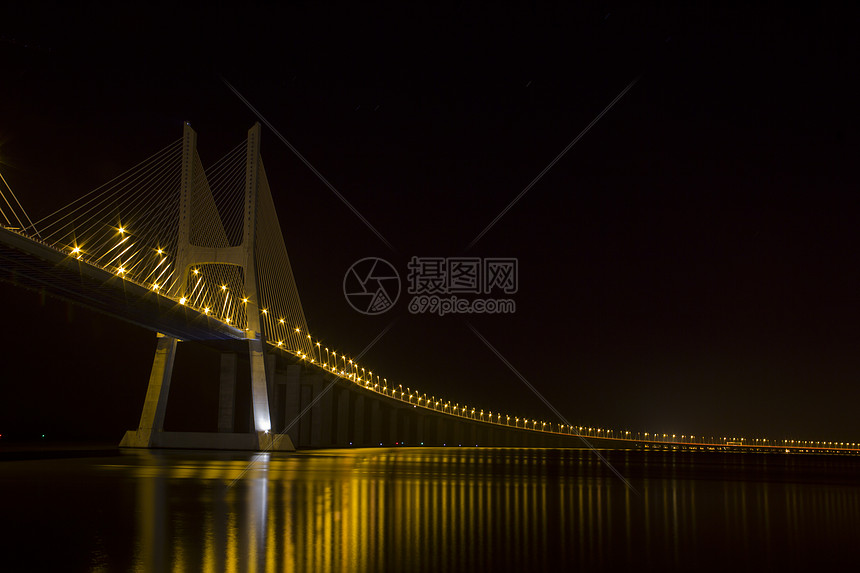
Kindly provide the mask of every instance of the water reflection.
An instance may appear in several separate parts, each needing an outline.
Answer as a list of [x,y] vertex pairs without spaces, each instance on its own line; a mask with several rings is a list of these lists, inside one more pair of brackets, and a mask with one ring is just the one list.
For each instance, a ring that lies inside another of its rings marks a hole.
[[779,456],[730,456],[611,452],[610,459],[637,488],[631,492],[589,452],[540,450],[400,450],[353,450],[282,457],[257,456],[248,470],[248,458],[213,458],[214,454],[139,454],[119,460],[132,478],[136,494],[134,569],[146,571],[415,571],[609,569],[637,566],[684,569],[696,563],[743,569],[825,561],[849,554],[846,543],[860,537],[860,493],[857,488],[858,462],[846,460],[800,462]]

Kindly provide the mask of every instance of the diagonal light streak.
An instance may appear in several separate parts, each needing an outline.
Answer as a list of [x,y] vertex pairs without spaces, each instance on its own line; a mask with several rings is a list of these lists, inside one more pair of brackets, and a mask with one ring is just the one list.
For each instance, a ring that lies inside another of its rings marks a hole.
[[[476,336],[508,367],[546,406],[567,426],[571,426],[570,422],[521,374],[517,370],[476,328],[470,322],[466,323]],[[592,444],[581,435],[577,434],[580,439],[626,486],[629,489],[638,495],[638,491],[631,484]]]
[[[294,426],[337,382],[341,377],[336,375],[332,375],[329,382],[318,395],[313,398],[310,402],[278,435],[278,437],[282,436]],[[372,348],[393,326],[398,319],[395,318],[369,343],[365,347],[352,361],[356,362]],[[242,471],[227,487],[228,490],[247,473],[251,468],[256,460],[252,460],[248,464]],[[259,454],[267,454],[276,441],[273,437],[272,443]]]
[[13,207],[3,193],[0,191],[0,195],[9,206],[13,215],[18,221],[23,231],[31,227],[38,237],[41,238],[41,236],[15,194],[1,173],[0,174],[0,179],[9,191],[25,218],[29,223],[29,227],[25,227],[18,216]]
[[471,248],[525,195],[557,162],[590,130],[639,80],[639,76],[624,88],[592,121],[559,153],[527,186],[466,246],[467,250]]
[[239,91],[224,78],[222,77],[223,83],[251,110],[253,114],[281,140],[336,196],[391,250],[395,251],[394,247],[390,243],[319,171],[269,122],[261,114]]

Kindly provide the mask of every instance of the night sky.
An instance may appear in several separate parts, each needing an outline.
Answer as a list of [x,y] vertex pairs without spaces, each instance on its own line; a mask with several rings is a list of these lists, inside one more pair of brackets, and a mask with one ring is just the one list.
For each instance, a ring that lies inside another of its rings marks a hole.
[[[860,441],[860,303],[860,205],[857,170],[858,142],[856,19],[834,7],[788,12],[786,7],[750,10],[715,3],[710,8],[649,10],[603,2],[575,8],[364,7],[231,8],[182,11],[174,7],[128,15],[47,10],[11,13],[0,19],[0,169],[34,220],[73,200],[179,138],[186,119],[195,129],[204,166],[241,141],[256,117],[221,81],[227,78],[395,248],[390,250],[266,127],[262,152],[311,333],[330,346],[355,355],[395,318],[395,324],[361,361],[390,381],[480,408],[554,421],[552,414],[471,331],[470,323],[572,423],[641,431],[728,436]],[[4,283],[0,407],[0,433],[42,430],[57,436],[119,437],[137,424],[155,344],[155,334]],[[341,290],[345,272],[356,260],[373,255],[390,260],[405,278],[411,256],[517,257],[520,281],[515,315],[410,316],[405,292],[394,309],[377,317],[361,316],[348,305]],[[639,81],[472,249],[467,246],[629,83]],[[208,402],[188,409],[189,417],[214,418]],[[218,378],[199,376],[185,390],[214,385]],[[195,354],[184,368],[195,371]]]

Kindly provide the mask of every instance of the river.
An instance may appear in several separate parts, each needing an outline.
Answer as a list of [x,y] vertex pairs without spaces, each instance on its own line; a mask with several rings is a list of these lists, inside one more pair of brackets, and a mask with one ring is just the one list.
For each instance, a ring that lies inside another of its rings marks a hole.
[[590,450],[454,448],[384,448],[265,454],[176,451],[110,453],[88,457],[52,457],[0,460],[2,503],[1,546],[7,562],[14,556],[30,570],[77,571],[430,571],[801,570],[855,562],[860,533],[860,458],[831,456],[603,451],[604,460]]

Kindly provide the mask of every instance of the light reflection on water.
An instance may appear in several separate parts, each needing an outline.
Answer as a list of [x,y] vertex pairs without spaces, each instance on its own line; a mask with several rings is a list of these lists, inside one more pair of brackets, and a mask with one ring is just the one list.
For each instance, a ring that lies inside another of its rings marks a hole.
[[[751,569],[835,562],[851,554],[860,535],[860,460],[819,457],[607,452],[607,456],[637,490],[631,492],[587,450],[383,449],[250,456],[211,453],[147,452],[104,458],[0,463],[0,486],[19,493],[5,505],[24,522],[41,527],[46,519],[55,523],[37,542],[65,553],[64,569],[163,571],[498,571],[648,569],[730,568]],[[17,528],[5,525],[17,551],[36,543]],[[73,537],[66,532],[77,523],[83,526]],[[28,515],[29,507],[41,507],[42,515]]]

